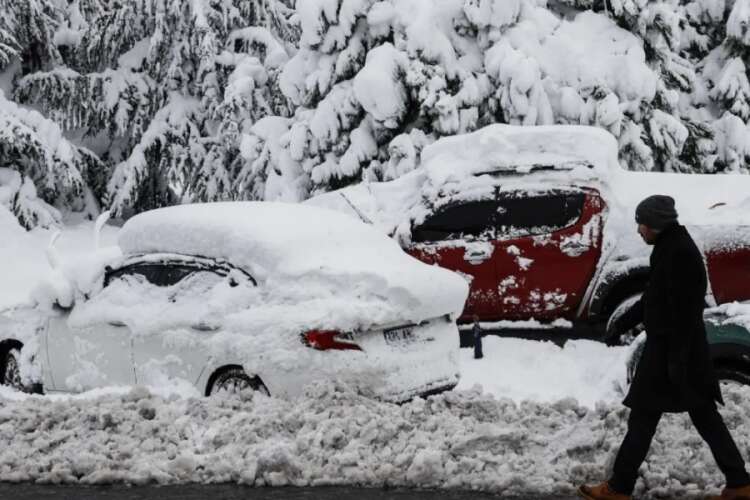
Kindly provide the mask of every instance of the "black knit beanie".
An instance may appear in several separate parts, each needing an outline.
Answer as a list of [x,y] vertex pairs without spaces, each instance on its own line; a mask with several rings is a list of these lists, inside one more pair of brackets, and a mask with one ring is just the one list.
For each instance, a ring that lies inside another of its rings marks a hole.
[[661,230],[670,225],[677,222],[678,216],[675,206],[675,201],[672,197],[665,195],[653,195],[646,198],[637,205],[635,218],[637,223],[642,224],[656,230]]

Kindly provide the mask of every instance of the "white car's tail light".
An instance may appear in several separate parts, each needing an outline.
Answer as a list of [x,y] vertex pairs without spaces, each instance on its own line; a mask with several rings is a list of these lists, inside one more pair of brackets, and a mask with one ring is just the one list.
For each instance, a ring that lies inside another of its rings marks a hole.
[[311,330],[302,334],[302,342],[307,346],[319,350],[362,350],[359,346],[352,342],[352,335],[337,331],[329,330]]

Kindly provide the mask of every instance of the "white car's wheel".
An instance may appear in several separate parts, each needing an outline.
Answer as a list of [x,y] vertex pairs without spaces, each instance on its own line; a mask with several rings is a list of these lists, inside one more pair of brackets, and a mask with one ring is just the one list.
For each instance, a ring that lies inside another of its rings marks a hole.
[[269,391],[258,376],[250,377],[240,366],[231,366],[223,369],[217,372],[211,381],[207,393],[210,396],[220,393],[235,394],[248,390],[260,392],[266,395],[270,395]]
[[21,379],[20,366],[20,351],[16,349],[10,349],[6,354],[2,364],[3,370],[1,382],[4,385],[12,387],[17,390],[22,391],[25,389]]

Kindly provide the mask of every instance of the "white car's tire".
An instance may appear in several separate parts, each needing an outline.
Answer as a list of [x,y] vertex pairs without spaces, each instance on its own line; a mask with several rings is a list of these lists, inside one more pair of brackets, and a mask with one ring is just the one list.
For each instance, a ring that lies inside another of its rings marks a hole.
[[211,377],[208,388],[206,392],[209,397],[221,393],[236,394],[248,390],[262,393],[266,395],[271,395],[262,380],[257,376],[250,377],[241,366],[229,366],[219,370]]
[[6,354],[1,365],[3,369],[1,375],[0,382],[4,385],[8,386],[20,391],[24,391],[25,389],[21,376],[20,369],[20,351],[17,349],[9,349]]

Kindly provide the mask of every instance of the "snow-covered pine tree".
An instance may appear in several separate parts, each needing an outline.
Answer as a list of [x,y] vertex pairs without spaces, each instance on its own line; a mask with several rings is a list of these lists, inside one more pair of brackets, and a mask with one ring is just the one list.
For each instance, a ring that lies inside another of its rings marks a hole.
[[[639,33],[643,40],[650,64],[657,68],[661,76],[650,118],[643,123],[653,141],[652,149],[656,166],[669,170],[692,172],[710,172],[746,169],[747,162],[739,152],[743,146],[732,141],[738,137],[737,122],[724,114],[728,112],[747,122],[750,117],[750,87],[743,58],[748,53],[744,48],[750,4],[744,0],[733,2],[708,2],[701,0],[687,1],[645,2],[641,0],[613,0],[613,14],[621,24]],[[617,3],[626,6],[618,11]],[[718,104],[718,117],[715,110]]]
[[0,1],[0,6],[11,14],[0,17],[0,70],[15,76],[12,97],[52,118],[74,143],[88,147],[103,161],[100,167],[81,170],[83,181],[98,199],[122,214],[180,201],[231,199],[298,199],[354,182],[395,178],[416,167],[423,148],[441,136],[467,132],[493,122],[524,124],[585,124],[603,127],[619,138],[621,163],[629,169],[710,172],[748,170],[747,142],[750,96],[746,67],[750,0],[446,0],[437,4],[430,0],[68,0]]
[[27,74],[19,82],[14,95],[19,101],[38,106],[81,143],[91,147],[107,164],[96,183],[99,198],[121,214],[183,201],[236,198],[233,179],[239,169],[239,132],[267,114],[289,115],[288,103],[274,92],[283,63],[288,59],[287,48],[295,44],[296,31],[293,6],[288,0],[197,0],[189,3],[179,0],[136,0],[129,2],[98,0],[75,0],[68,4],[62,26],[56,33],[66,65]]
[[750,159],[746,145],[750,137],[747,124],[750,119],[750,87],[746,63],[750,54],[750,3],[746,0],[736,0],[729,11],[724,9],[722,18],[716,11],[717,24],[725,27],[726,37],[720,44],[712,48],[699,65],[706,79],[707,93],[711,103],[717,106],[721,112],[721,117],[712,124],[719,146],[717,150],[718,156],[714,166],[716,171],[735,171],[750,172],[749,163]]
[[94,216],[99,208],[88,189],[86,181],[91,172],[102,167],[95,155],[86,149],[77,147],[64,138],[58,126],[35,111],[26,110],[6,99],[0,90],[0,190],[3,194],[0,202],[12,211],[25,227],[48,226],[61,223],[61,214],[55,207],[72,207],[82,211],[86,210]]
[[[95,154],[66,140],[58,126],[37,112],[26,109],[7,99],[4,92],[0,89],[0,190],[3,194],[1,202],[8,207],[25,227],[44,226],[60,223],[61,215],[57,208],[73,208],[94,215],[100,208],[89,187],[97,185],[92,179],[103,166]],[[31,0],[20,2],[0,0],[0,70],[9,82],[17,72],[31,72],[59,65],[61,55],[57,48],[57,29],[61,26],[62,12],[55,3],[47,0]]]
[[18,56],[25,72],[29,72],[50,67],[59,62],[60,56],[54,38],[55,31],[60,22],[61,13],[54,2],[50,0],[0,0],[0,62],[0,69],[4,69]]
[[695,73],[690,62],[680,55],[681,26],[684,22],[683,11],[676,1],[613,0],[605,2],[590,2],[599,14],[608,15],[623,29],[637,36],[642,44],[646,62],[655,74],[653,94],[634,106],[627,106],[622,109],[622,133],[614,133],[620,139],[621,159],[626,168],[641,170],[682,171],[690,169],[683,160],[682,154],[692,130],[703,130],[699,128],[689,128],[683,122],[684,118],[678,104],[681,93],[692,93],[695,80]]
[[[431,2],[403,2],[364,0],[313,0],[299,3],[297,10],[302,26],[300,49],[284,68],[281,81],[281,90],[298,107],[280,140],[260,129],[249,141],[255,147],[248,149],[245,161],[257,167],[244,169],[249,185],[258,177],[267,178],[269,173],[258,170],[259,161],[283,176],[299,175],[294,186],[309,186],[310,193],[334,188],[363,179],[386,179],[412,168],[418,150],[439,136],[472,131],[482,124],[496,121],[490,98],[491,79],[481,70],[482,62],[476,43],[476,30],[463,11],[463,1],[448,3],[437,10]],[[265,136],[277,140],[288,153],[283,167],[267,160],[273,148],[265,145]],[[412,157],[411,161],[391,160],[389,151],[399,157]],[[296,190],[300,196],[310,195]]]
[[[487,123],[502,122],[528,125],[562,123],[599,125],[620,137],[630,111],[647,144],[636,151],[644,155],[642,169],[652,169],[654,140],[642,128],[641,104],[654,102],[658,77],[647,65],[638,37],[619,28],[605,16],[588,12],[568,17],[545,8],[544,3],[515,0],[456,0],[443,3],[438,10],[428,1],[314,0],[297,5],[303,31],[299,51],[284,68],[280,87],[297,108],[291,120],[273,123],[275,134],[255,128],[245,143],[253,145],[242,152],[246,164],[241,176],[256,196],[272,196],[262,190],[263,180],[275,175],[295,176],[297,188],[308,185],[311,193],[366,179],[385,179],[400,175],[417,165],[420,149],[441,136],[471,131]],[[614,54],[614,41],[630,49],[626,55]],[[668,148],[673,137],[665,133],[657,138]],[[589,48],[595,60],[594,71],[584,61],[590,58]],[[660,127],[671,118],[656,114]],[[287,155],[270,154],[279,146]],[[268,136],[276,143],[270,147],[266,143]]]

